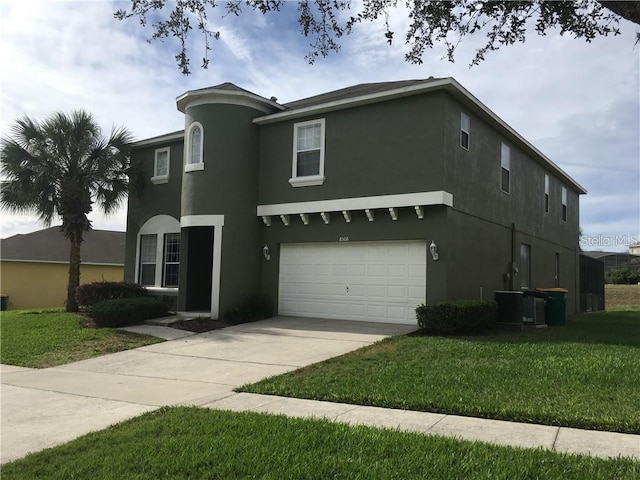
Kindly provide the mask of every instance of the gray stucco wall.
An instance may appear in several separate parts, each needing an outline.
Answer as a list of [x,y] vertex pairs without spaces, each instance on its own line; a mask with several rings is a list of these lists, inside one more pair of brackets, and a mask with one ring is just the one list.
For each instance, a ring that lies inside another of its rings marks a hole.
[[[258,129],[252,122],[253,118],[262,113],[249,107],[219,103],[212,103],[187,108],[185,115],[186,120],[185,133],[193,122],[198,121],[203,127],[203,148],[204,170],[183,173],[182,206],[181,215],[224,215],[224,226],[221,230],[222,240],[222,253],[220,271],[220,311],[222,315],[246,296],[256,292],[259,288],[259,275],[261,250],[259,221],[256,216],[258,189],[257,153],[258,149]],[[189,276],[187,264],[181,263],[182,275]],[[184,305],[184,292],[180,291],[179,305]]]
[[[481,284],[486,295],[486,287],[505,289],[510,285],[503,281],[503,274],[496,275],[496,265],[501,265],[505,273],[513,274],[508,266],[511,256],[511,226],[515,225],[515,245],[514,260],[520,269],[520,243],[531,245],[532,287],[555,287],[555,253],[560,255],[560,286],[569,290],[567,297],[567,312],[576,312],[577,290],[577,260],[579,228],[579,194],[547,167],[527,153],[516,140],[479,115],[477,111],[466,108],[450,95],[447,99],[444,146],[445,166],[445,189],[454,195],[454,206],[450,216],[451,228],[463,234],[452,240],[458,253],[466,258],[450,271],[448,289],[451,295],[462,298],[477,295]],[[502,141],[511,148],[510,193],[501,191],[501,147]],[[470,147],[468,151],[460,147],[460,112],[466,113],[470,118]],[[550,197],[548,214],[544,210],[545,174],[550,177]],[[562,211],[561,190],[564,185],[567,189],[567,222],[561,220]],[[466,271],[471,280],[458,286],[457,281]],[[521,279],[516,276],[513,283],[514,289],[519,289]],[[481,278],[479,272],[487,272],[488,278]]]
[[[442,92],[429,95],[421,95],[291,120],[261,126],[259,134],[260,175],[259,204],[270,204],[365,196],[440,190],[442,186],[443,166],[442,158],[443,126],[441,120],[446,95]],[[299,122],[324,118],[326,127],[325,171],[326,181],[322,186],[293,188],[288,182],[292,175],[293,143],[294,124]]]
[[[128,200],[125,261],[125,281],[135,282],[135,270],[137,235],[140,229],[147,220],[154,216],[163,214],[173,216],[178,222],[180,218],[180,205],[183,163],[183,142],[179,140],[140,148],[135,150],[132,156],[132,162],[141,170],[143,182],[143,188],[141,192],[130,192]],[[154,172],[155,149],[170,147],[170,164],[169,183],[155,185],[151,182]]]
[[[442,206],[426,207],[424,218],[418,219],[413,208],[398,208],[398,220],[393,221],[386,210],[375,210],[375,220],[370,222],[363,211],[352,211],[351,223],[346,223],[341,214],[333,213],[329,224],[324,224],[319,215],[312,215],[309,224],[305,225],[298,219],[293,218],[288,227],[275,218],[271,226],[262,228],[263,243],[269,246],[272,258],[268,261],[261,259],[261,277],[262,291],[273,304],[275,314],[278,306],[279,256],[280,245],[284,243],[312,243],[335,242],[347,238],[349,242],[407,240],[425,240],[425,249],[433,238],[437,242],[446,235],[446,211],[448,207]],[[426,295],[428,303],[435,303],[446,300],[446,287],[447,261],[434,262],[427,254],[427,290]]]
[[[440,91],[349,109],[257,126],[251,120],[261,114],[252,108],[223,104],[206,104],[186,109],[186,129],[195,120],[204,126],[204,171],[183,172],[183,142],[171,143],[171,179],[168,184],[154,185],[148,180],[153,174],[153,157],[156,146],[137,150],[135,158],[145,169],[146,188],[142,197],[130,197],[129,207],[125,277],[134,281],[136,235],[143,223],[153,215],[168,214],[179,220],[184,215],[224,215],[225,223],[222,232],[220,311],[222,315],[247,295],[257,292],[265,293],[277,310],[279,249],[282,243],[313,242],[337,242],[340,237],[349,237],[349,241],[412,240],[436,241],[441,258],[435,262],[427,255],[427,303],[435,303],[446,300],[492,298],[494,291],[510,287],[506,278],[515,244],[514,261],[520,262],[520,243],[531,245],[532,287],[554,287],[555,253],[560,255],[560,286],[568,288],[568,313],[574,312],[577,296],[578,194],[568,186],[568,222],[561,222],[561,179],[545,167],[476,110],[464,105],[446,92]],[[399,208],[399,219],[394,222],[386,211],[375,211],[375,222],[369,222],[363,211],[352,211],[352,222],[347,224],[338,212],[332,213],[330,225],[325,225],[316,213],[306,226],[296,216],[287,227],[275,216],[269,228],[256,215],[256,205],[273,204],[439,190],[454,194],[454,208],[442,206],[425,207],[425,219],[418,219],[412,208]],[[324,185],[294,188],[288,183],[292,173],[294,123],[322,118],[326,121]],[[500,190],[500,146],[503,139],[511,148],[511,194],[506,194]],[[471,117],[470,150],[460,148],[460,111]],[[544,214],[544,173],[551,175],[550,212]],[[271,261],[265,261],[260,253],[265,243],[271,248]],[[517,277],[513,279],[513,288],[521,287]]]

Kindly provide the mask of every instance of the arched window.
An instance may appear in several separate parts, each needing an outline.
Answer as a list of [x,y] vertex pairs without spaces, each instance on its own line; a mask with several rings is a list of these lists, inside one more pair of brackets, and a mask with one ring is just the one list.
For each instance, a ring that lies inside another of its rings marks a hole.
[[189,128],[187,136],[186,149],[186,160],[185,171],[204,170],[203,147],[203,129],[201,124],[197,122],[193,122]]
[[180,256],[180,223],[173,217],[166,215],[157,215],[146,221],[138,232],[138,241],[136,271],[136,282],[151,289],[165,288],[174,289],[178,287]]

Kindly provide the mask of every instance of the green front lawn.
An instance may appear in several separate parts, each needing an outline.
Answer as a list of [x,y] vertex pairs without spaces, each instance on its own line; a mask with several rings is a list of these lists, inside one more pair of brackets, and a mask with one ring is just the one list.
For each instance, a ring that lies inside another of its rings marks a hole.
[[82,328],[82,315],[65,312],[61,309],[4,311],[0,317],[0,362],[5,364],[37,368],[45,368],[160,342],[163,339],[112,329],[104,329]]
[[640,462],[629,459],[601,459],[585,456],[565,455],[543,450],[521,449],[366,427],[356,427],[319,420],[299,419],[252,413],[235,413],[183,407],[161,409],[96,433],[92,433],[64,445],[40,452],[2,466],[2,480],[33,479],[63,480],[84,479],[199,479],[333,479],[541,479],[582,480],[586,478],[637,479],[640,474]]
[[516,421],[635,433],[640,433],[640,349],[640,311],[588,314],[571,318],[566,325],[542,330],[460,338],[446,337],[395,337],[349,354],[244,387],[241,391],[357,404],[464,415]]

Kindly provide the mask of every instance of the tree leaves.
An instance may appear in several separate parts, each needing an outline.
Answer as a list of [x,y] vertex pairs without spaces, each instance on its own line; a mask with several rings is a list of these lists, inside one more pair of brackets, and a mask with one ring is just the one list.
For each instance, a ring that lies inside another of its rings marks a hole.
[[[410,23],[405,35],[405,44],[409,47],[404,59],[411,63],[421,63],[426,50],[440,44],[445,45],[447,59],[453,62],[457,48],[465,36],[484,34],[487,40],[471,60],[470,65],[476,65],[483,61],[488,53],[504,46],[525,41],[528,28],[532,26],[538,35],[545,35],[548,30],[559,28],[562,35],[566,33],[589,42],[598,36],[616,35],[620,33],[618,26],[620,16],[640,24],[640,2],[627,2],[582,0],[578,1],[517,1],[456,0],[445,1],[405,0],[404,4]],[[340,38],[351,33],[358,24],[384,19],[383,37],[389,45],[393,43],[395,32],[391,31],[389,21],[391,13],[398,13],[400,8],[398,0],[363,0],[357,3],[346,0],[298,0],[298,19],[302,34],[311,40],[309,53],[305,57],[310,64],[318,58],[340,50]],[[184,75],[190,74],[187,40],[194,24],[203,37],[205,53],[201,67],[208,68],[212,41],[220,38],[220,31],[212,31],[207,19],[208,12],[220,4],[214,0],[131,0],[131,8],[127,10],[120,9],[113,14],[119,20],[138,18],[142,27],[147,27],[147,17],[161,18],[152,25],[153,31],[150,41],[174,38],[179,41],[179,50],[175,57],[178,67]],[[283,0],[232,0],[224,3],[225,14],[242,15],[242,5],[264,14],[277,13],[287,6]],[[173,10],[166,10],[169,4]]]

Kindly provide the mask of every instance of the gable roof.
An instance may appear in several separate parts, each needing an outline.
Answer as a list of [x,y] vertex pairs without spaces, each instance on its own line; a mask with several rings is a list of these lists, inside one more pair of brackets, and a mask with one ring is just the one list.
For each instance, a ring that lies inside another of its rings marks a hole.
[[351,99],[357,97],[381,93],[388,91],[417,85],[421,85],[436,80],[441,80],[431,77],[428,79],[419,79],[400,81],[381,82],[373,83],[364,83],[310,97],[303,99],[283,104],[288,110],[292,110],[324,104],[337,101]]
[[[188,105],[195,105],[212,101],[225,103],[248,104],[262,108],[266,115],[254,117],[253,123],[259,125],[299,118],[311,115],[318,115],[328,112],[420,94],[430,91],[444,90],[453,96],[467,108],[475,112],[504,133],[505,137],[516,144],[547,169],[557,175],[568,186],[579,194],[587,193],[585,188],[578,183],[563,170],[474,96],[452,77],[440,78],[430,77],[426,79],[419,79],[361,84],[282,104],[277,103],[274,97],[268,99],[241,88],[232,83],[227,82],[211,87],[186,92],[177,98],[178,110],[184,112]],[[134,143],[134,147],[148,146],[184,137],[184,130]]]
[[503,133],[506,138],[516,144],[547,169],[557,175],[571,188],[579,194],[586,194],[586,190],[563,170],[479,100],[452,77],[440,78],[429,77],[425,80],[409,80],[405,81],[362,84],[300,100],[286,104],[287,110],[254,118],[253,122],[259,125],[323,114],[327,112],[335,111],[435,91],[445,91],[450,94],[462,104]]
[[[27,234],[19,234],[0,240],[0,260],[7,261],[41,262],[50,263],[69,263],[69,240],[64,236],[59,227],[52,227]],[[85,233],[85,239],[81,248],[82,264],[119,265],[124,265],[125,245],[125,232],[98,230],[92,230]]]

